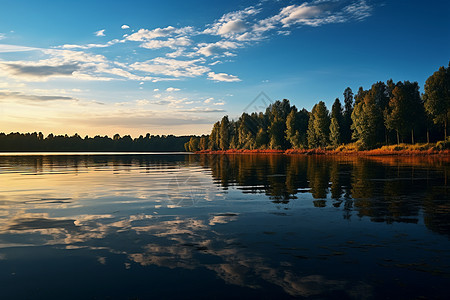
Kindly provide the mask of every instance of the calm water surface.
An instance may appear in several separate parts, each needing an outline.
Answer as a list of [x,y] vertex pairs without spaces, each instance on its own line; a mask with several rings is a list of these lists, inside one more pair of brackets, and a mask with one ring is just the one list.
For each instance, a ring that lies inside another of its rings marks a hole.
[[110,155],[0,155],[0,291],[2,299],[90,299],[245,298],[380,299],[447,298],[450,284],[450,164],[448,159],[416,158],[361,158],[266,155],[194,155],[174,154]]

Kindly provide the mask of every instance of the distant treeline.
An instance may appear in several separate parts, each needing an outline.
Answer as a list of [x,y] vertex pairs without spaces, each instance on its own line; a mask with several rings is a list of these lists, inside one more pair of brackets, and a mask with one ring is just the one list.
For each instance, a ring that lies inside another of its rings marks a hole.
[[91,151],[95,152],[134,151],[184,151],[184,144],[190,140],[191,136],[157,135],[151,135],[141,136],[133,139],[129,134],[122,137],[118,134],[114,135],[113,138],[106,136],[87,137],[83,138],[77,134],[72,136],[64,135],[56,135],[50,134],[46,137],[40,132],[34,133],[9,133],[11,134],[0,133],[0,151],[6,152],[13,151]]
[[439,140],[447,141],[447,125],[450,118],[450,63],[448,68],[442,67],[427,79],[424,89],[424,93],[420,95],[418,83],[406,81],[394,83],[392,79],[386,82],[377,82],[368,90],[364,90],[361,86],[355,96],[349,87],[344,90],[344,105],[338,98],[334,101],[330,113],[323,100],[316,104],[310,112],[305,109],[298,110],[295,106],[291,106],[289,100],[276,101],[266,108],[265,112],[243,113],[238,120],[229,120],[228,116],[224,116],[221,121],[215,123],[210,134],[199,137],[192,137],[185,147],[187,151],[211,150],[246,149],[335,148],[343,144],[355,142],[358,149],[368,149],[403,142],[415,143],[420,142],[435,142]]

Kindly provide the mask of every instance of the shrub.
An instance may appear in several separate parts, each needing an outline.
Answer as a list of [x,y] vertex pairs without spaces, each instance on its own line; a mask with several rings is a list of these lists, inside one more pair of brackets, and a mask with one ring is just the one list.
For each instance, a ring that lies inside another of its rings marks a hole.
[[450,149],[450,142],[448,141],[438,141],[436,144],[435,149],[440,151],[442,150],[446,150]]

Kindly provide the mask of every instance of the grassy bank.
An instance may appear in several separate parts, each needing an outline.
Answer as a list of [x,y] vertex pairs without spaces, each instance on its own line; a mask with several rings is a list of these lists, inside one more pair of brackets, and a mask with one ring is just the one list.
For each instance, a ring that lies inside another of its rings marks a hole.
[[289,149],[285,150],[263,149],[256,149],[252,150],[244,149],[212,150],[203,150],[194,152],[200,154],[286,154],[293,155],[297,154],[306,155],[339,155],[370,156],[426,156],[431,155],[450,156],[449,142],[437,142],[439,143],[419,144],[407,144],[391,145],[369,150],[362,150],[360,146],[356,143],[343,145],[336,148],[314,149]]

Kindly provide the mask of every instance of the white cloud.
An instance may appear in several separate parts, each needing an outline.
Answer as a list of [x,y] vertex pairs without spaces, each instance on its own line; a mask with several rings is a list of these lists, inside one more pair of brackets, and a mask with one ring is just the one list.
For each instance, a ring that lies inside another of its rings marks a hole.
[[181,110],[181,112],[185,112],[200,113],[212,113],[221,112],[225,112],[225,110],[223,109],[204,108],[202,108],[204,107],[197,107],[193,108],[184,110]]
[[87,53],[82,51],[63,50],[51,49],[43,49],[43,53],[51,56],[51,59],[45,61],[48,62],[71,62],[94,63],[107,63],[107,58],[103,55]]
[[279,31],[277,31],[278,36],[279,35],[283,35],[287,36],[291,34],[291,31],[281,30]]
[[0,72],[8,76],[16,77],[26,81],[44,81],[54,77],[70,77],[74,79],[87,80],[106,81],[116,79],[115,77],[104,77],[112,75],[117,76],[121,79],[126,79],[142,81],[158,81],[166,79],[156,77],[142,76],[130,73],[126,64],[120,63],[111,63],[105,56],[92,54],[80,51],[53,49],[41,49],[41,52],[50,58],[34,61],[0,61]]
[[355,19],[360,20],[364,19],[370,16],[371,16],[372,7],[367,4],[366,1],[362,0],[363,1],[356,2],[352,4],[351,4],[344,8],[344,12],[345,12],[353,16]]
[[[303,4],[280,7],[278,12],[270,14],[268,9],[261,18],[265,5],[261,4],[225,14],[202,30],[191,27],[179,27],[169,26],[161,28],[132,30],[121,39],[114,39],[105,43],[80,45],[68,44],[54,47],[50,49],[43,49],[12,45],[0,45],[0,53],[10,52],[40,51],[39,57],[30,52],[30,60],[0,61],[0,75],[26,81],[41,81],[60,77],[87,80],[107,81],[112,80],[135,80],[140,82],[149,81],[155,82],[177,80],[207,75],[207,79],[216,81],[231,82],[240,81],[239,77],[225,73],[217,73],[213,71],[215,65],[231,61],[222,58],[236,55],[237,50],[269,38],[273,35],[288,35],[298,26],[318,26],[329,24],[363,20],[371,15],[373,7],[364,0],[348,0],[344,1],[326,0],[312,0]],[[118,48],[125,44],[129,52],[112,58],[113,51],[100,55],[102,48],[114,46]],[[151,51],[138,50],[138,47],[151,50],[167,48],[157,57],[149,60],[137,61],[142,52],[151,57],[155,57]],[[98,36],[105,36],[105,28],[94,33]],[[212,36],[221,37],[219,41],[211,41]],[[121,29],[129,29],[129,25],[123,24]],[[0,33],[0,38],[5,36]]]
[[218,20],[207,28],[203,33],[217,35],[226,35],[231,36],[235,33],[244,31],[247,27],[245,24],[245,20],[249,17],[258,14],[261,10],[261,8],[256,8],[252,6],[245,9],[238,11],[232,12],[225,14]]
[[347,22],[352,19],[361,20],[370,16],[371,14],[372,7],[367,4],[365,0],[354,1],[347,5],[348,1],[340,2],[329,0],[323,1],[315,1],[311,3],[304,3],[300,5],[292,5],[282,8],[279,14],[260,21],[254,28],[257,31],[263,32],[268,30],[275,29],[280,25],[285,28],[294,25],[304,25],[316,27],[321,25]]
[[100,30],[93,33],[97,36],[105,36],[105,29]]
[[307,3],[303,3],[301,6],[293,5],[283,8],[280,13],[281,19],[281,23],[285,25],[289,25],[297,23],[305,22],[309,19],[319,16],[323,12],[320,8],[316,6],[310,6],[309,7]]
[[65,44],[61,46],[56,47],[59,48],[72,50],[70,49],[81,49],[86,50],[84,49],[99,48],[105,48],[116,44],[120,42],[120,40],[119,39],[115,39],[103,44],[87,44],[83,45],[69,44]]
[[208,98],[205,100],[204,101],[205,104],[207,104],[211,103],[214,99],[215,98],[211,97],[209,98]]
[[133,41],[148,41],[157,38],[165,37],[170,36],[175,36],[186,35],[193,32],[193,27],[188,27],[176,28],[172,26],[169,26],[164,28],[157,28],[152,30],[144,29],[139,29],[138,32],[132,34],[126,37],[126,40]]
[[229,49],[235,49],[242,45],[240,44],[235,42],[229,41],[218,41],[220,42],[210,43],[202,43],[197,46],[199,46],[198,53],[208,57],[211,56],[226,55]]
[[168,92],[180,91],[180,89],[178,88],[170,87],[165,90]]
[[175,49],[179,46],[187,46],[191,45],[192,41],[185,37],[180,37],[178,38],[169,38],[166,40],[151,40],[143,43],[139,46],[141,47],[149,49],[157,49],[161,48],[166,47],[173,49]]
[[243,42],[246,41],[258,41],[263,39],[262,35],[260,33],[256,32],[246,32],[240,35],[236,36],[236,40]]
[[17,52],[29,51],[33,51],[42,50],[38,48],[21,46],[4,44],[0,44],[0,53]]
[[4,39],[6,36],[5,34],[1,33],[0,34],[0,40]]
[[247,28],[244,21],[240,20],[232,20],[225,23],[219,28],[218,33],[220,35],[225,35],[231,33],[239,33],[245,31]]
[[175,28],[171,26],[169,26],[165,28],[157,28],[153,30],[143,29],[139,29],[138,32],[132,34],[125,38],[128,40],[133,41],[143,41],[153,39],[159,37],[163,37],[169,35]]
[[137,62],[131,65],[130,67],[137,70],[149,73],[174,77],[196,77],[204,74],[210,70],[210,68],[198,64],[205,62],[203,59],[187,60],[178,60],[160,57],[144,62]]
[[208,75],[208,79],[216,81],[225,82],[236,82],[241,81],[237,76],[231,75],[224,73],[219,73],[209,72]]
[[142,100],[136,100],[136,105],[141,106],[147,105],[151,102],[150,101],[145,99],[140,99]]
[[178,49],[173,52],[167,53],[166,56],[172,58],[176,58],[182,56],[186,56],[184,50],[186,49],[182,47],[179,47]]
[[160,90],[157,88],[156,88],[152,91],[157,92]]
[[253,32],[259,34],[263,33],[265,32],[276,28],[278,23],[279,23],[279,15],[274,15],[276,16],[269,17],[265,19],[260,20],[253,25]]
[[222,101],[220,102],[215,103],[212,105],[221,106],[225,105],[225,102]]

